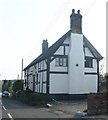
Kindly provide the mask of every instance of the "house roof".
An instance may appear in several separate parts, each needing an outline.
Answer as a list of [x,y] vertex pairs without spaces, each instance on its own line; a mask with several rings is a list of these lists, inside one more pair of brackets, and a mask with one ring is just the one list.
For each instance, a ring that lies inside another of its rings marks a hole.
[[[50,47],[45,51],[41,54],[34,60],[25,68],[23,69],[25,70],[35,64],[39,62],[39,61],[43,61],[42,60],[47,58],[51,56],[52,54],[56,52],[56,50],[61,46],[59,45],[63,45],[62,44],[66,38],[70,36],[71,32],[71,30],[70,30],[59,39]],[[101,55],[94,47],[87,39],[84,35],[83,39],[85,44],[90,50],[92,52],[96,59],[101,60],[103,57]]]
[[85,46],[89,48],[89,49],[97,60],[99,60],[103,59],[102,55],[97,51],[93,45],[89,42],[85,36],[83,38]]

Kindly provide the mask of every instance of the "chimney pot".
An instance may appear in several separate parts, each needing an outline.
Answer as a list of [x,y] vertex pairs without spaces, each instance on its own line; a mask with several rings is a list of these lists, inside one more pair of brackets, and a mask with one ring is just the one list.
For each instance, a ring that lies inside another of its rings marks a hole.
[[75,9],[72,9],[72,13],[75,13]]
[[48,48],[48,44],[47,40],[43,40],[42,47],[42,52],[46,51]]
[[72,14],[70,16],[70,28],[73,34],[74,33],[82,34],[82,15],[80,14],[80,10],[76,11],[78,12],[76,14],[74,9],[72,9]]
[[78,10],[77,13],[80,14],[80,10]]

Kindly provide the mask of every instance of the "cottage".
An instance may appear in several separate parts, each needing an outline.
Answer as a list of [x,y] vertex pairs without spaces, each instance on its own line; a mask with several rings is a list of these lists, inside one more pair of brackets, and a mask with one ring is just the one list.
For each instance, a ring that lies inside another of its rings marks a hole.
[[47,40],[43,40],[42,47],[42,54],[39,56],[33,61],[24,69],[25,75],[24,74],[25,80],[24,89],[30,89],[35,92],[39,93],[48,94],[54,96],[65,96],[82,95],[90,93],[96,93],[99,89],[99,61],[103,58],[100,54],[94,47],[87,39],[82,32],[82,15],[80,14],[80,10],[78,10],[76,14],[74,8],[71,15],[70,16],[70,30],[54,43],[52,46],[48,47],[48,42]]

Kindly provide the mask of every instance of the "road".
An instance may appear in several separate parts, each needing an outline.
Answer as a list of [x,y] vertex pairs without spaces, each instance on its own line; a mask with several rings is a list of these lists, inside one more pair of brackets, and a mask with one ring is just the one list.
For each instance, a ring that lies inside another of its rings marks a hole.
[[2,119],[2,103],[1,94],[0,97],[0,120]]
[[58,118],[58,116],[56,114],[52,113],[49,111],[48,112],[46,107],[46,109],[44,108],[42,108],[30,106],[19,101],[8,98],[3,98],[2,101],[2,116],[3,120],[5,118],[10,118],[10,120],[14,120],[16,118],[30,118],[28,119],[35,118]]

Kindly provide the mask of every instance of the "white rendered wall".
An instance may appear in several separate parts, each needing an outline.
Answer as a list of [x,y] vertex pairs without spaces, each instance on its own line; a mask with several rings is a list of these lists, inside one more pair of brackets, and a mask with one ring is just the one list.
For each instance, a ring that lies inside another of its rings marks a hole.
[[95,57],[93,55],[87,47],[85,49],[85,56],[90,57]]
[[67,74],[50,74],[50,88],[49,86],[50,90],[49,92],[53,94],[60,94],[64,93],[64,94],[68,92],[68,84],[67,80],[68,76]]
[[88,93],[97,93],[98,81],[97,82],[98,76],[96,75],[85,75],[84,84],[85,92]]
[[85,93],[84,86],[84,58],[83,43],[83,35],[81,34],[75,34],[71,33],[70,47],[69,56],[69,63],[68,67],[69,71],[69,94],[76,94]]
[[30,76],[28,78],[29,84],[28,82],[29,88],[29,89],[33,91],[33,78],[34,77]]
[[62,46],[60,46],[56,52],[53,54],[58,55],[63,55],[63,51],[64,47]]

